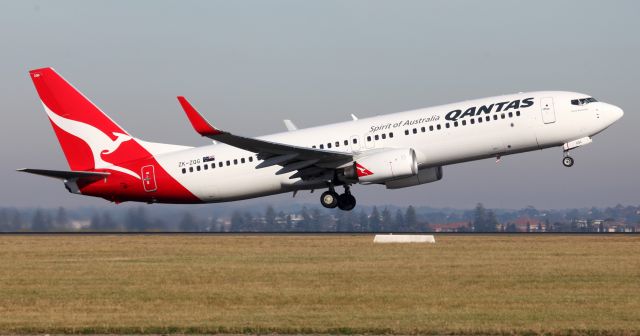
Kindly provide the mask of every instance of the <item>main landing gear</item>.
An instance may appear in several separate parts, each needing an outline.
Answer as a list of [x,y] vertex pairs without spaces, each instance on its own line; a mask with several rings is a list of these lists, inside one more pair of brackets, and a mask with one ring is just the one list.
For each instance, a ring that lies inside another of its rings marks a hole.
[[345,186],[345,192],[339,195],[331,184],[328,191],[323,192],[320,199],[322,205],[326,208],[333,208],[337,207],[342,210],[349,211],[353,209],[356,205],[356,200],[354,196],[350,193],[350,188],[347,186]]

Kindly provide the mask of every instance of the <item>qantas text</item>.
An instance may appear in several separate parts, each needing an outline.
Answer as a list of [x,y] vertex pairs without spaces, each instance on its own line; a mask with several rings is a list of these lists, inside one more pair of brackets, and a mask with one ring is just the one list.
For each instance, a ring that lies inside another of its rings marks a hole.
[[459,119],[467,117],[472,117],[480,115],[483,113],[488,114],[492,112],[496,112],[519,109],[524,108],[528,108],[534,104],[533,99],[535,98],[526,98],[526,99],[502,102],[492,104],[488,105],[483,105],[478,107],[474,106],[467,108],[464,112],[459,109],[448,112],[445,117],[446,120],[456,121]]

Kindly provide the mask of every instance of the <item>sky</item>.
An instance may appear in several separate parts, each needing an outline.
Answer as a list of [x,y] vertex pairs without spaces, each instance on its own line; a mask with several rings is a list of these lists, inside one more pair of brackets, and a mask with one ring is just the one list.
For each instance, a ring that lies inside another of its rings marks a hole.
[[[150,141],[196,146],[209,143],[193,131],[174,97],[185,94],[214,123],[237,134],[256,136],[285,131],[282,119],[291,119],[301,128],[348,120],[352,113],[362,118],[494,95],[535,90],[566,90],[586,93],[625,109],[625,116],[587,146],[573,151],[574,168],[562,167],[560,148],[503,157],[499,164],[490,159],[444,167],[443,181],[400,190],[386,190],[380,186],[357,186],[352,190],[361,204],[427,205],[437,207],[471,208],[479,201],[492,208],[560,208],[640,204],[638,133],[640,118],[637,113],[640,49],[640,2],[634,1],[23,1],[0,1],[0,107],[4,118],[0,125],[0,206],[35,207],[114,207],[104,200],[68,194],[60,181],[14,172],[18,168],[69,169],[27,73],[29,69],[52,66],[132,135]],[[291,193],[238,204],[291,202]],[[293,202],[318,203],[319,193],[300,192]]]

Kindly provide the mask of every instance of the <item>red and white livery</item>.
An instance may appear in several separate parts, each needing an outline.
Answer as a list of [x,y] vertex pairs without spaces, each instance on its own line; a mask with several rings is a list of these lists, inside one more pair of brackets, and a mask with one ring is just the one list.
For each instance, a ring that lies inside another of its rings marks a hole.
[[[215,143],[197,148],[143,141],[129,134],[50,67],[29,71],[34,85],[68,162],[70,170],[20,169],[25,172],[62,179],[69,192],[103,198],[113,202],[134,201],[152,203],[202,203],[231,201],[302,190],[326,189],[321,198],[322,206],[352,210],[357,203],[349,188],[355,184],[382,184],[391,189],[408,187],[441,180],[443,166],[458,163],[554,147],[563,147],[563,165],[570,167],[575,162],[568,154],[570,150],[590,143],[593,137],[622,117],[623,110],[580,93],[554,91],[521,93],[486,98],[363,119],[298,130],[290,121],[284,121],[290,131],[256,138],[239,136],[212,126],[183,96],[177,99],[196,132]],[[335,190],[339,185],[345,189],[340,195]]]

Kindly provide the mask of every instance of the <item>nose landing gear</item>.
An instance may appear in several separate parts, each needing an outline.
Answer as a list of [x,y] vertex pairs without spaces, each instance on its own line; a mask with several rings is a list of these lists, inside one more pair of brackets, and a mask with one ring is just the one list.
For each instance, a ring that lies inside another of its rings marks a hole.
[[565,156],[563,158],[562,162],[565,167],[572,167],[574,164],[574,159],[566,153],[565,152]]
[[356,201],[355,197],[351,194],[349,186],[345,186],[345,193],[338,195],[333,186],[334,185],[330,185],[329,190],[322,193],[320,200],[321,204],[326,208],[333,208],[337,207],[342,210],[349,211],[353,209],[356,205]]

